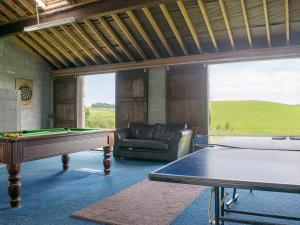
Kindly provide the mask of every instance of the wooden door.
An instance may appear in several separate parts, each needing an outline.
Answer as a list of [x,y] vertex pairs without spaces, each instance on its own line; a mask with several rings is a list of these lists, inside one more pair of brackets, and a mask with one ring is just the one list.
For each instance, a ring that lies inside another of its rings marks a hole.
[[187,65],[173,66],[167,72],[167,121],[170,123],[175,123],[180,124],[187,123],[195,132],[203,134],[208,134],[208,88],[207,67],[202,64],[191,64]]
[[128,71],[121,71],[116,74],[116,128],[122,128],[127,127],[129,122],[143,123],[147,124],[148,120],[148,74],[143,70],[132,70]]
[[67,127],[68,128],[77,128],[77,78],[74,76],[68,76],[66,77],[56,77],[54,81],[53,93],[54,97],[54,127],[61,128]]

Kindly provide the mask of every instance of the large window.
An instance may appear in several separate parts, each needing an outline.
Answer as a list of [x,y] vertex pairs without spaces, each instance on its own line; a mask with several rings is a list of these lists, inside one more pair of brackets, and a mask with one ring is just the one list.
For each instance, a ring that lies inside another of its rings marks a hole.
[[286,60],[258,61],[217,65],[213,65],[209,66],[210,104],[210,135],[300,135],[300,59],[288,59]]
[[115,128],[115,74],[100,74],[102,75],[89,76],[85,77],[85,127],[92,128]]

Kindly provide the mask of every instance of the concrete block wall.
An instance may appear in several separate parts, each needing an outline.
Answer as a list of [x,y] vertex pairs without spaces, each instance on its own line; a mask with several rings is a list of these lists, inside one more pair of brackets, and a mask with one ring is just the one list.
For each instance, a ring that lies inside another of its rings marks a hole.
[[153,68],[148,70],[148,123],[150,124],[161,123],[165,124],[166,122],[166,72],[165,68]]
[[20,91],[5,89],[0,89],[0,131],[15,131],[20,129],[21,127],[20,102]]
[[[31,54],[14,41],[13,37],[0,38],[0,89],[15,90],[15,79],[20,78],[33,80],[33,105],[32,109],[19,109],[20,113],[20,129],[24,130],[29,129],[49,128],[49,115],[52,114],[52,97],[50,94],[52,90],[52,82],[50,79],[50,69],[47,64],[38,58],[33,54]],[[6,115],[0,112],[0,120]],[[0,131],[4,129],[0,127]],[[1,97],[1,92],[0,93],[0,99]]]
[[78,122],[77,123],[78,128],[84,128],[85,126],[85,103],[84,105],[85,99],[85,88],[84,90],[85,85],[85,81],[84,77],[80,76],[82,77],[77,77],[77,86],[78,84],[77,91],[77,95],[78,99],[77,106]]

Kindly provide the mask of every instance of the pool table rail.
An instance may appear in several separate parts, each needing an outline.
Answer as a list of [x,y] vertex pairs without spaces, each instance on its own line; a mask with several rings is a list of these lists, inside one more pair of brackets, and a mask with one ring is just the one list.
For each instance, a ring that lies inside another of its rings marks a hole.
[[21,188],[20,174],[21,168],[21,163],[24,162],[62,155],[63,170],[67,170],[69,167],[69,158],[68,154],[78,152],[99,148],[103,147],[104,151],[104,160],[103,158],[104,174],[107,175],[110,173],[110,168],[111,164],[110,153],[112,143],[109,137],[113,131],[93,130],[87,130],[89,131],[84,131],[64,133],[48,135],[43,135],[29,136],[23,136],[19,138],[0,138],[0,163],[7,164],[8,177],[9,183],[8,188],[8,192],[10,196],[10,204],[12,208],[20,207],[21,197],[20,198]]
[[102,132],[94,131],[95,132],[87,131],[89,132],[72,133],[58,134],[52,135],[32,136],[16,138],[5,138],[0,140],[0,163],[17,163],[40,159],[43,158],[51,157],[68,153],[72,153],[79,152],[85,150],[90,150],[94,149],[108,145],[108,135],[106,131],[100,131]]

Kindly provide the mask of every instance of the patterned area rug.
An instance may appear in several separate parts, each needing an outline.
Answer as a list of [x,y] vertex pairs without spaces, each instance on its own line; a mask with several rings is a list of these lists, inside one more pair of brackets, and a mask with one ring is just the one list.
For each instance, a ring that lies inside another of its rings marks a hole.
[[77,212],[73,213],[73,216],[79,218],[96,222],[112,225],[168,225],[190,205],[205,189],[205,187],[194,185],[157,182],[144,180],[114,195],[92,205]]

